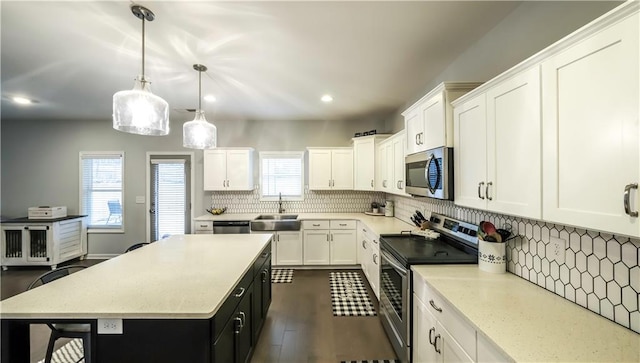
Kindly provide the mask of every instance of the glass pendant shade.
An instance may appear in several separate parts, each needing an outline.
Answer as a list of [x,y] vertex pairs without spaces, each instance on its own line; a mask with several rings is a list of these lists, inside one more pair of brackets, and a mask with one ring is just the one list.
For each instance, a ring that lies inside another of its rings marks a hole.
[[196,111],[194,120],[183,123],[183,145],[185,148],[200,149],[209,149],[217,147],[217,130],[216,126],[208,122],[205,117],[203,109],[196,110]]
[[153,94],[150,89],[150,83],[141,76],[136,79],[132,90],[119,91],[113,95],[113,128],[120,131],[134,134],[156,136],[163,136],[169,134],[169,107],[167,102],[160,97]]

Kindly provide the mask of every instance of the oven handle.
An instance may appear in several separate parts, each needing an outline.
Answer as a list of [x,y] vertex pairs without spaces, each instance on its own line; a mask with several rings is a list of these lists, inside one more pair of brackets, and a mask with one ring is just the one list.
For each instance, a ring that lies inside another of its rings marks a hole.
[[383,250],[380,250],[381,254],[384,260],[388,263],[395,269],[405,276],[407,275],[407,269],[396,261],[396,259],[387,252]]

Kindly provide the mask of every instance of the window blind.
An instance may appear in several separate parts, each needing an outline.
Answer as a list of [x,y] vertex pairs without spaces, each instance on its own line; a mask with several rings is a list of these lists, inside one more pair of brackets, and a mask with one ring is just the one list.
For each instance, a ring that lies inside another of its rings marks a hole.
[[281,192],[283,198],[301,198],[303,194],[303,153],[296,152],[294,153],[272,153],[264,152],[260,153],[261,165],[261,191],[262,197],[278,197]]
[[151,236],[153,240],[157,240],[169,235],[185,233],[187,204],[186,195],[186,178],[185,161],[177,159],[167,160],[155,159],[151,161],[151,173],[152,195],[156,198],[152,202],[152,209],[155,215],[151,220]]
[[107,152],[105,153],[81,153],[80,157],[81,161],[80,169],[81,213],[88,216],[88,228],[115,229],[123,229],[124,209],[122,208],[123,194],[124,160],[124,152]]

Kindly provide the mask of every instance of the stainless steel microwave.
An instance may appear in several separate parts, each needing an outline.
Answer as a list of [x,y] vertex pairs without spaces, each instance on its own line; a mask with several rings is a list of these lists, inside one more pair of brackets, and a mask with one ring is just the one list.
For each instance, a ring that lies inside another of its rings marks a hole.
[[406,191],[411,195],[428,197],[447,200],[453,200],[454,195],[453,170],[453,148],[442,147],[408,155],[405,159],[405,169]]

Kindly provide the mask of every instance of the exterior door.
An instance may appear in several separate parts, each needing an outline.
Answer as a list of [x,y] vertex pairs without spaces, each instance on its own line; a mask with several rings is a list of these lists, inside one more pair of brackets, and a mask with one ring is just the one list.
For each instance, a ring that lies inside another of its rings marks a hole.
[[191,233],[191,159],[190,155],[150,155],[149,172],[150,178],[149,207],[149,241],[155,241],[176,234],[186,234]]

